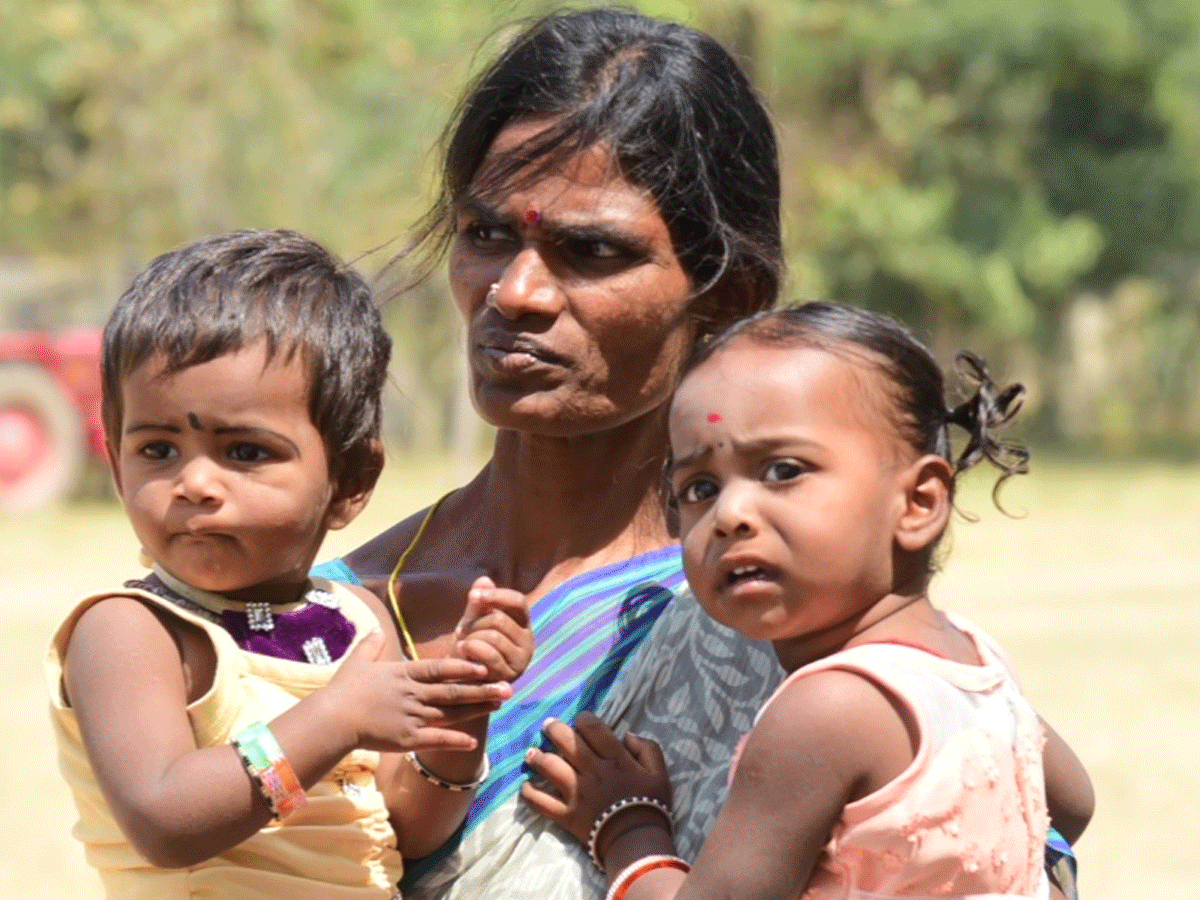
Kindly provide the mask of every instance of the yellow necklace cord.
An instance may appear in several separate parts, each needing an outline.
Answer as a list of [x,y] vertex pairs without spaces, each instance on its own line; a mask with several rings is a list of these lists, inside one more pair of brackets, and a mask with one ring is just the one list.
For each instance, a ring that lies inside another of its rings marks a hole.
[[450,491],[442,496],[429,508],[412,540],[400,555],[387,583],[388,598],[402,637],[405,651],[411,660],[416,661],[418,657],[414,641],[407,627],[396,593],[396,584],[399,574],[425,532],[435,513],[445,499],[455,491]]

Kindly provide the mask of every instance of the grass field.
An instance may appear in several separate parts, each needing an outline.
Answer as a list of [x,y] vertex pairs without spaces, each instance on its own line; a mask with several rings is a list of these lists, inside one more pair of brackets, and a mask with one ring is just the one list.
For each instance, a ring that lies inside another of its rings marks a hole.
[[[1079,846],[1084,900],[1196,900],[1200,895],[1200,870],[1193,842],[1200,836],[1200,770],[1195,749],[1200,743],[1200,468],[1042,466],[1004,492],[1005,507],[1024,516],[1010,520],[992,508],[982,479],[965,484],[960,503],[980,521],[955,523],[945,572],[934,582],[937,601],[976,620],[1006,645],[1035,704],[1076,749],[1092,773],[1098,795],[1097,814]],[[55,624],[80,595],[136,574],[136,545],[116,505],[99,504],[0,520],[0,540],[11,576],[2,604],[6,627],[0,635],[0,727],[4,767],[13,781],[0,800],[0,899],[67,900],[100,897],[98,884],[69,833],[75,814],[56,767],[42,678],[43,651]],[[453,473],[430,466],[416,470],[394,462],[368,511],[347,531],[330,536],[323,558],[343,551],[454,484]]]

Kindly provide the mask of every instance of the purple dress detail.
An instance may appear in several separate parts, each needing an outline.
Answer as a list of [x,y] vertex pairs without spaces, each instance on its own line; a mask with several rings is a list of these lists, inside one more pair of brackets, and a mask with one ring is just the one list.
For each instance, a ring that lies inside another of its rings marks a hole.
[[273,612],[274,628],[268,632],[250,630],[245,612],[226,610],[221,612],[222,623],[241,649],[262,655],[300,662],[308,661],[302,646],[313,637],[322,638],[332,660],[340,659],[350,645],[355,633],[354,627],[340,611],[315,603],[310,603],[303,608],[288,612]]

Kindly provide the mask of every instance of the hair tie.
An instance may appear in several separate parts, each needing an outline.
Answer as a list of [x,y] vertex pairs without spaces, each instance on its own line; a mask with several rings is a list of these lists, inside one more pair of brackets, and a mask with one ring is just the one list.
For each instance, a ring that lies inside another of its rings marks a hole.
[[986,363],[982,358],[968,351],[960,351],[955,358],[956,367],[962,379],[975,385],[975,393],[962,403],[947,410],[945,418],[946,425],[955,424],[967,431],[967,442],[956,460],[951,460],[957,472],[961,472],[986,459],[1002,471],[995,490],[1011,475],[1028,472],[1029,450],[1016,443],[1002,441],[994,434],[1012,419],[1022,406],[1026,393],[1024,385],[1016,382],[999,390],[992,379]]

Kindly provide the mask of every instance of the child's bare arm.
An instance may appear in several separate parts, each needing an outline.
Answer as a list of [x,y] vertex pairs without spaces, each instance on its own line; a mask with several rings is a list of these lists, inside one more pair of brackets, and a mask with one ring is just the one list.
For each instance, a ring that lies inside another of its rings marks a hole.
[[[231,745],[198,748],[187,711],[188,689],[180,647],[173,633],[152,609],[133,597],[113,597],[96,604],[81,617],[71,638],[65,661],[66,689],[101,788],[119,824],[135,848],[152,864],[166,868],[192,866],[244,840],[269,822],[272,813]],[[493,685],[443,685],[446,677],[481,678],[482,668],[462,660],[437,660],[422,664],[428,670],[374,661],[382,650],[382,634],[366,637],[344,661],[332,682],[268,724],[304,787],[310,787],[355,746],[391,751],[412,746],[470,746],[463,733],[448,727],[463,717],[485,714],[507,693]]]
[[[867,681],[845,672],[825,672],[793,683],[768,707],[748,739],[728,797],[686,882],[676,870],[657,870],[633,882],[627,900],[729,896],[758,900],[792,900],[804,891],[818,857],[845,804],[895,778],[913,759],[909,729],[891,702]],[[529,764],[550,782],[552,791],[525,784],[521,792],[527,803],[585,841],[595,816],[609,798],[656,790],[638,771],[654,771],[653,757],[636,738],[622,743],[597,731],[591,718],[582,717],[569,735],[560,722],[546,728],[562,757],[534,751]],[[674,852],[669,832],[654,811],[636,807],[613,818],[600,835],[598,848],[610,878],[643,856]]]
[[[524,673],[533,653],[527,598],[517,591],[499,588],[487,577],[476,579],[469,591],[466,608],[455,633],[456,642],[450,656],[475,662],[487,668],[486,680],[510,683]],[[475,790],[449,790],[420,774],[410,760],[391,760],[393,778],[383,784],[401,853],[409,858],[422,858],[443,845],[460,825],[474,799]],[[484,759],[488,716],[482,716],[457,726],[478,744],[468,752],[454,749],[423,751],[419,757],[421,766],[441,780],[460,785],[474,784],[485,769]]]
[[1095,798],[1091,781],[1084,766],[1070,747],[1046,721],[1041,719],[1047,738],[1043,754],[1047,806],[1053,825],[1072,846],[1085,830],[1093,814]]

